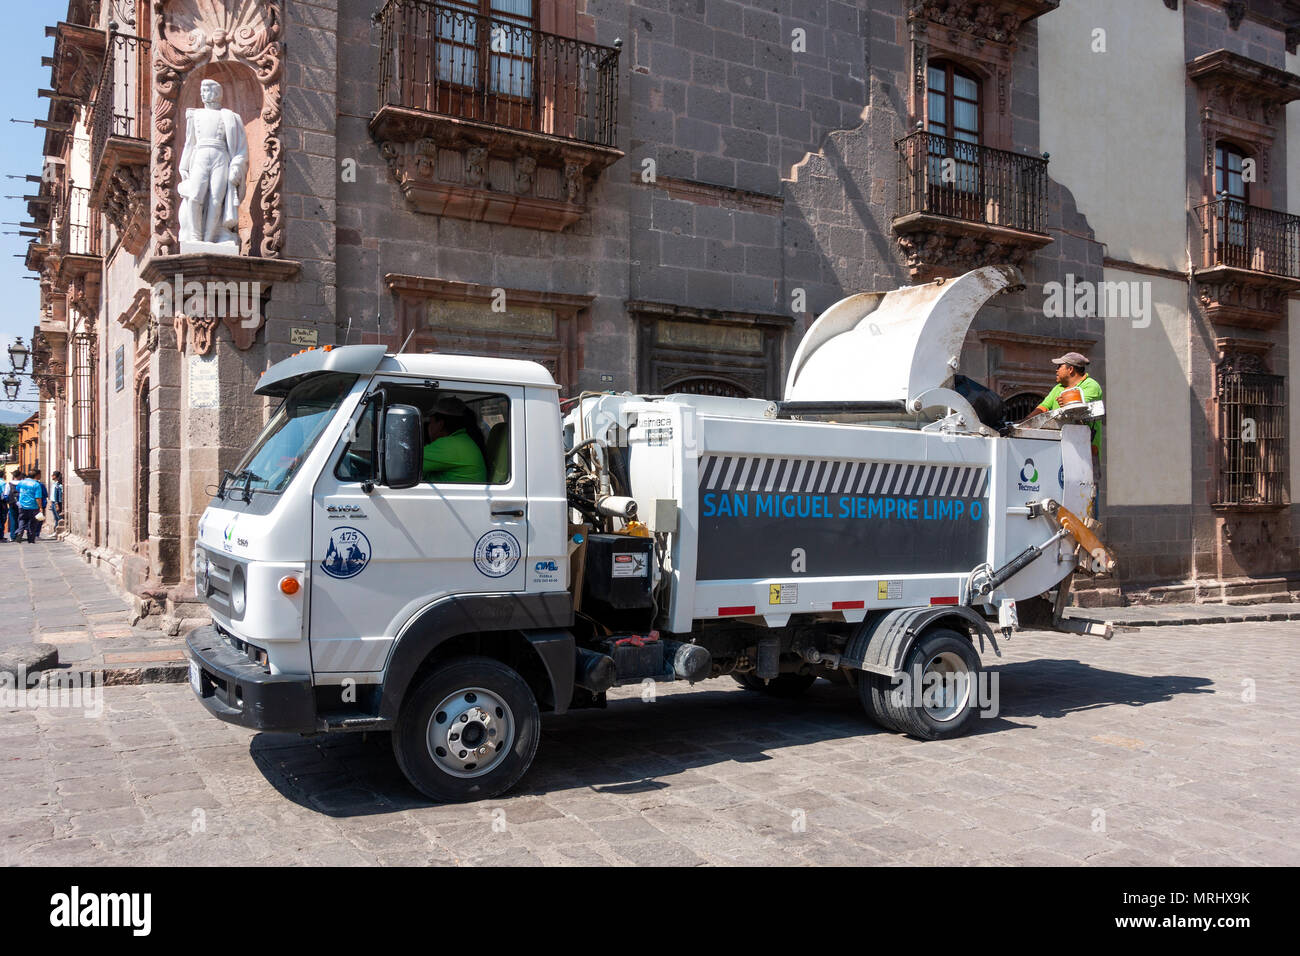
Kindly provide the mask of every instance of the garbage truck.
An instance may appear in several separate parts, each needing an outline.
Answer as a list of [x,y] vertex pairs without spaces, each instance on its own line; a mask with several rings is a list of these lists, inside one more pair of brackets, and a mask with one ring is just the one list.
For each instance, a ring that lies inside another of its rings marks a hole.
[[[304,349],[264,371],[256,393],[282,400],[236,469],[224,472],[198,525],[192,572],[213,622],[186,635],[191,688],[212,715],[256,730],[299,733],[390,731],[395,758],[412,785],[435,801],[465,801],[499,795],[521,779],[535,756],[542,714],[605,706],[608,692],[619,686],[729,678],[757,693],[794,696],[821,677],[853,687],[871,721],[927,741],[961,735],[980,714],[981,658],[1020,625],[1110,636],[1103,625],[1062,616],[1073,575],[1110,572],[1115,559],[1090,529],[1094,491],[1089,424],[1104,415],[1104,404],[1064,395],[1060,408],[1018,424],[982,417],[955,375],[966,330],[984,302],[1022,283],[1013,267],[986,267],[947,281],[846,297],[814,320],[794,352],[781,400],[586,392],[564,403],[552,376],[540,363],[450,354],[388,354],[381,344]],[[449,416],[483,459],[469,475],[430,467],[430,423]]]

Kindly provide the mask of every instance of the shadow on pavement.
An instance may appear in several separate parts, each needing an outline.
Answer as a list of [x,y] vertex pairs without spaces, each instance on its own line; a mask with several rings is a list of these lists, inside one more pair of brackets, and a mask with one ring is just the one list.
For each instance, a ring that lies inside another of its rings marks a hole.
[[[853,689],[820,680],[802,699],[777,699],[718,683],[718,690],[666,694],[651,702],[635,698],[612,701],[606,710],[582,710],[559,716],[544,716],[538,752],[530,771],[509,796],[516,797],[584,789],[613,794],[643,793],[671,788],[673,777],[690,769],[737,761],[760,764],[781,748],[889,734],[869,722]],[[397,767],[388,732],[307,737],[262,733],[250,741],[250,754],[266,779],[286,798],[304,807],[334,817],[366,816],[434,805],[410,786]],[[977,721],[972,735],[1033,729],[1032,718],[1059,718],[1076,711],[1116,706],[1133,707],[1168,701],[1181,694],[1213,692],[1209,678],[1165,675],[1146,677],[1097,668],[1079,661],[1048,659],[988,666],[996,677],[998,717]]]

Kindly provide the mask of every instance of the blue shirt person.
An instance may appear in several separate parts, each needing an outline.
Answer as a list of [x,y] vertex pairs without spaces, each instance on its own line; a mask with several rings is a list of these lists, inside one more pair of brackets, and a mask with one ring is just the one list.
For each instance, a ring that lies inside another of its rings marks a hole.
[[39,535],[41,522],[37,520],[37,515],[45,510],[48,496],[45,486],[38,480],[38,472],[34,471],[28,476],[17,483],[19,518],[19,531],[20,537],[25,531],[27,543],[33,543]]

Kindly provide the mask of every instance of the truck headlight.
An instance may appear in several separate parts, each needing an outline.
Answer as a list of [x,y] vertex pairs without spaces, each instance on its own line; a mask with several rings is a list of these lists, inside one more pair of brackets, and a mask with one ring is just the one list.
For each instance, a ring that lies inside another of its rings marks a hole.
[[232,614],[236,619],[242,617],[246,607],[246,575],[242,565],[235,565],[231,574],[231,585],[230,598]]
[[196,547],[193,566],[194,570],[196,597],[206,598],[209,592],[209,562],[202,550]]

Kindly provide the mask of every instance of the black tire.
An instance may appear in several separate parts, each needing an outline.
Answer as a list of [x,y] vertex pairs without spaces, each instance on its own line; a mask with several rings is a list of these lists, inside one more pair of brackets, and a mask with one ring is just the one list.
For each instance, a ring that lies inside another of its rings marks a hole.
[[[494,797],[513,787],[528,770],[537,749],[540,726],[539,710],[531,689],[515,671],[499,661],[482,657],[461,657],[446,662],[422,679],[404,700],[392,736],[393,749],[401,771],[420,792],[438,802],[463,802]],[[435,744],[447,742],[446,735],[460,724],[467,728],[461,743],[475,733],[468,750],[434,755]],[[474,762],[480,747],[494,763],[486,771]],[[498,732],[510,738],[504,743],[490,739]],[[454,763],[464,777],[446,768]]]
[[732,674],[738,684],[747,689],[780,698],[793,698],[803,695],[817,680],[816,675],[800,674],[782,674],[775,678],[765,681],[752,673]]
[[[860,698],[870,718],[883,727],[925,740],[949,739],[966,734],[977,714],[978,679],[981,668],[979,657],[971,643],[964,635],[950,629],[936,628],[922,635],[909,651],[903,669],[907,679],[898,685],[890,678],[864,672],[858,684]],[[927,676],[927,666],[936,661],[935,675],[953,674],[951,684],[940,684],[936,676]],[[933,696],[940,689],[952,689],[952,694],[940,698]]]

